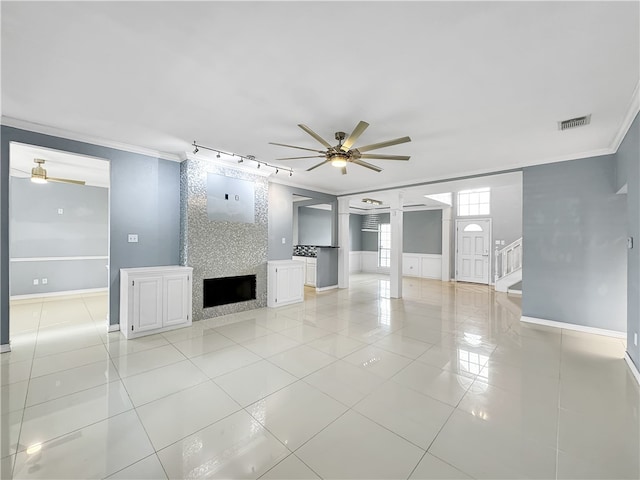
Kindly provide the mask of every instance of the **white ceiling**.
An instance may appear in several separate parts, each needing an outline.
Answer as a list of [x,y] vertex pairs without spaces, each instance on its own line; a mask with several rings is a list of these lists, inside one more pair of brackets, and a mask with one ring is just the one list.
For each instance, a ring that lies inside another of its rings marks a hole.
[[[2,113],[5,118],[32,122],[90,136],[176,154],[192,150],[193,139],[201,144],[293,168],[296,184],[339,194],[496,171],[610,151],[637,96],[640,65],[639,2],[23,2],[2,2]],[[322,146],[295,125],[303,122],[332,143],[335,130],[350,132],[360,119],[371,124],[356,146],[409,135],[413,142],[377,151],[384,154],[411,154],[410,162],[370,161],[385,169],[381,174],[351,165],[347,176],[329,165],[305,173],[316,159],[275,162],[276,157],[305,155],[303,151],[268,145],[270,141],[317,148]],[[556,121],[592,113],[591,125],[559,133]]]
[[12,177],[29,178],[31,170],[35,165],[34,158],[45,159],[44,167],[49,177],[86,181],[86,185],[109,188],[109,161],[54,150],[16,143],[10,143],[10,173]]

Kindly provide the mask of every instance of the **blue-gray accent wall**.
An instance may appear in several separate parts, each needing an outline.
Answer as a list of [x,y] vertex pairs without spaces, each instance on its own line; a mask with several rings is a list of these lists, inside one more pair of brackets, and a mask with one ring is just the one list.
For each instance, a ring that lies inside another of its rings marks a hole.
[[626,329],[627,318],[626,297],[626,235],[626,199],[615,193],[615,157],[610,155],[523,168],[523,285],[522,314],[526,316],[622,332]]
[[442,254],[442,210],[437,210],[409,211],[403,213],[403,253],[432,254]]
[[355,214],[350,214],[349,217],[350,243],[350,251],[362,251],[362,219],[361,215]]
[[627,204],[627,236],[633,238],[633,249],[627,249],[627,352],[636,366],[640,371],[640,345],[636,346],[633,342],[635,332],[640,336],[640,188],[640,116],[637,115],[621,144],[616,154],[616,192],[626,184],[627,188],[626,200]]
[[308,207],[298,207],[298,245],[331,245],[331,241],[333,215],[332,211]]
[[[83,289],[106,288],[108,284],[107,256],[108,252],[108,211],[109,193],[107,188],[59,183],[35,184],[28,178],[10,177],[10,267],[11,295],[39,294]],[[46,260],[36,260],[45,257],[89,257],[104,257],[104,259]],[[38,285],[33,284],[34,279],[40,280]],[[33,261],[16,261],[25,258]],[[42,283],[43,278],[47,278],[47,284]]]
[[[0,150],[0,344],[6,344],[9,340],[9,147],[11,141],[104,159],[110,161],[110,288],[110,324],[119,324],[119,270],[126,267],[173,265],[179,264],[180,206],[180,163],[148,156],[10,127],[2,125]],[[128,233],[138,233],[140,243],[127,243]]]
[[[276,183],[269,183],[268,257],[269,260],[280,260],[291,259],[293,252],[293,194],[312,198],[319,203],[326,203],[332,205],[332,225],[331,246],[337,246],[337,227],[338,223],[337,206],[337,196]],[[282,238],[286,239],[284,244]]]

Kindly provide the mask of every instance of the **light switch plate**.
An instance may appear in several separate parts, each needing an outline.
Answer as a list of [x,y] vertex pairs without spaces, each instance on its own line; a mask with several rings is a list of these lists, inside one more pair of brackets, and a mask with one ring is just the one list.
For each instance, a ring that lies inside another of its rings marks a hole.
[[39,280],[37,279],[33,279],[33,285],[39,285]]
[[58,208],[57,211],[58,214],[61,215],[64,213],[64,209],[62,208]]
[[628,249],[632,249],[633,247],[633,237],[628,237],[627,240],[627,247]]
[[284,237],[282,237],[282,244],[285,244],[286,242],[286,238]]
[[131,243],[138,243],[138,235],[136,234],[128,234],[128,242]]
[[44,285],[48,284],[48,279],[46,278],[42,278],[41,283]]

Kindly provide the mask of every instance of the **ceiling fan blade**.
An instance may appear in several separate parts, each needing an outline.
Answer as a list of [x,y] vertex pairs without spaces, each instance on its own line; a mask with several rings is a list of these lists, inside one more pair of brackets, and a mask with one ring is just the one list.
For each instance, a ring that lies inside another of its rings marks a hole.
[[298,124],[298,126],[310,135],[327,148],[329,149],[333,148],[329,143],[316,133],[308,127],[307,126],[302,124]]
[[410,159],[410,156],[397,155],[393,155],[371,154],[363,154],[359,157],[365,159],[370,159],[393,160],[401,160],[406,161]]
[[277,143],[273,142],[269,142],[269,144],[287,147],[299,149],[306,150],[319,153],[326,153],[323,151],[302,147],[285,144]]
[[387,141],[373,144],[372,144],[357,148],[358,151],[363,152],[373,150],[390,146],[409,142],[411,141],[410,137],[407,136]]
[[343,175],[346,175],[347,174],[347,170],[346,166],[344,167],[342,167],[341,171]]
[[349,150],[352,146],[358,139],[360,135],[364,132],[369,125],[368,122],[360,121],[352,132],[349,136],[344,142],[341,147],[341,150],[345,151],[345,152]]
[[315,169],[316,168],[321,166],[331,161],[332,160],[326,160],[324,161],[311,167],[305,171],[310,171]]
[[351,162],[353,163],[378,172],[378,173],[382,171],[382,169],[376,166],[366,162],[360,160],[354,159]]
[[324,158],[327,156],[323,155],[317,155],[315,156],[309,156],[293,157],[277,158],[274,160],[288,160],[299,159],[318,158]]
[[87,183],[84,181],[76,180],[60,178],[50,177],[46,177],[47,182],[48,181],[60,183],[65,183],[81,185],[85,185]]

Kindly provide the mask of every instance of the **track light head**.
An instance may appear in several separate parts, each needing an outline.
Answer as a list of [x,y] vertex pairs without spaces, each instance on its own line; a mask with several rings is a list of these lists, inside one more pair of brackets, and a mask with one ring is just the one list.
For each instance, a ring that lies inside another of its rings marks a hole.
[[236,162],[238,163],[242,163],[245,161],[243,160],[245,159],[241,158]]
[[199,151],[198,147],[196,146],[193,151],[193,154],[197,154]]
[[291,177],[293,172],[291,171],[290,170],[289,176]]
[[276,168],[276,169],[275,173],[278,174],[279,173],[279,169]]
[[221,156],[219,152],[218,152],[216,156],[218,158],[222,157]]
[[257,168],[259,169],[261,167],[261,163],[258,163]]

